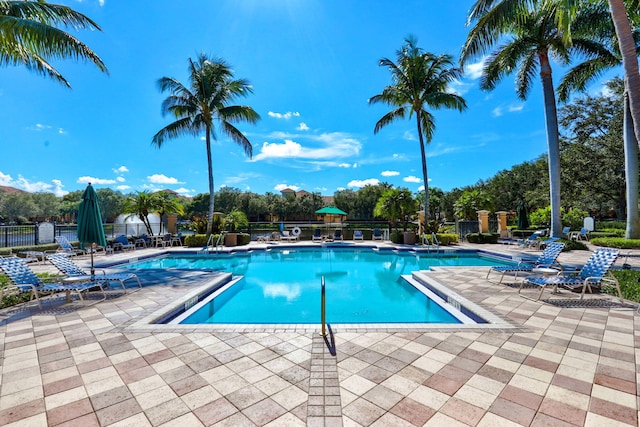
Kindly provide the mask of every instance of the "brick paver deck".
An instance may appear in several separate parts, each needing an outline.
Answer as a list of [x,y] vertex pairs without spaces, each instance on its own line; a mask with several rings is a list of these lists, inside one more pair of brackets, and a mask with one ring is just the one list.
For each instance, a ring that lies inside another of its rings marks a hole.
[[[107,300],[92,305],[62,304],[60,297],[40,310],[32,303],[0,311],[0,426],[251,426],[255,425],[282,426],[638,426],[640,338],[636,307],[614,303],[559,305],[522,299],[507,277],[501,286],[486,280],[487,267],[455,267],[427,274],[502,319],[505,327],[454,327],[411,330],[333,328],[336,356],[332,356],[318,330],[283,326],[274,330],[140,325],[143,320],[210,278],[210,273],[169,271],[143,278],[143,290],[125,295],[114,290]],[[576,251],[560,255],[560,262],[581,264],[590,254]],[[629,263],[640,267],[640,259],[630,258]],[[554,298],[576,298],[566,292]],[[609,301],[605,296],[595,295],[595,301]],[[33,266],[45,270],[51,266]]]

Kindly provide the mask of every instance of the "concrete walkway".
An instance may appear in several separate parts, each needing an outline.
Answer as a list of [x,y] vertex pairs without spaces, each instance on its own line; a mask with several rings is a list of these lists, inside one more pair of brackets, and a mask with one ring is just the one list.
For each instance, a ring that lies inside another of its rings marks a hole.
[[[64,305],[59,297],[40,310],[33,303],[0,311],[0,425],[13,426],[307,426],[638,426],[640,339],[636,309],[599,294],[580,304],[568,291],[554,298],[574,300],[570,305],[535,302],[520,297],[511,283],[499,285],[486,281],[487,267],[454,267],[426,274],[502,319],[506,327],[471,327],[392,330],[382,327],[377,331],[335,327],[333,337],[337,356],[332,356],[317,330],[283,326],[275,329],[154,325],[143,325],[141,321],[210,279],[212,273],[171,271],[143,277],[143,290],[125,294],[113,290],[108,299],[88,306],[75,302]],[[590,253],[577,250],[559,255],[562,263],[582,264]],[[160,251],[149,249],[108,258],[136,256]],[[513,253],[500,245],[478,247]],[[640,258],[629,258],[629,263],[640,268]],[[42,270],[51,270],[51,266],[34,266]]]

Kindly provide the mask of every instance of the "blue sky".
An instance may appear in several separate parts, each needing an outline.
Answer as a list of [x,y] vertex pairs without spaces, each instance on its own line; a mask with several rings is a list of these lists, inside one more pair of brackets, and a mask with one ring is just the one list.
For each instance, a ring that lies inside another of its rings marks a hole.
[[[213,147],[214,187],[228,186],[262,194],[288,187],[331,195],[339,189],[357,189],[369,183],[386,182],[418,191],[422,186],[419,146],[413,120],[398,122],[373,135],[374,124],[389,109],[382,105],[369,106],[367,100],[390,82],[389,72],[376,64],[381,57],[395,58],[395,53],[409,34],[417,36],[421,48],[436,54],[449,53],[457,59],[468,29],[464,24],[471,0],[405,0],[401,2],[370,0],[215,0],[132,2],[109,0],[59,1],[89,16],[103,28],[103,32],[81,31],[76,34],[106,62],[110,75],[102,74],[91,64],[68,61],[54,63],[72,85],[72,90],[20,67],[0,67],[0,123],[3,160],[0,164],[0,183],[33,192],[46,191],[61,195],[84,188],[89,180],[98,188],[108,187],[125,193],[168,188],[188,196],[208,191],[206,154],[203,138],[190,136],[168,141],[160,150],[151,145],[152,136],[172,119],[161,115],[160,106],[166,95],[158,91],[156,81],[165,75],[187,82],[187,60],[203,52],[225,59],[233,67],[236,77],[250,80],[255,93],[238,102],[251,105],[262,117],[256,125],[238,124],[254,146],[254,159],[248,159],[241,148],[221,134]],[[464,112],[436,110],[436,134],[427,149],[430,185],[446,191],[492,177],[497,172],[547,152],[541,90],[538,80],[527,102],[518,101],[510,75],[492,92],[481,92],[479,85],[480,59],[466,68],[464,77],[451,88],[466,98],[468,109]],[[562,77],[559,67],[555,67],[554,84]]]

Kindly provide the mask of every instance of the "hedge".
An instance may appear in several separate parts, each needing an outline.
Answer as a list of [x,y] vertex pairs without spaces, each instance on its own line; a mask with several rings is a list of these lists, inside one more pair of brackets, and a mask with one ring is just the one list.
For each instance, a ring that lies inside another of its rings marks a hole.
[[600,246],[616,248],[623,249],[640,249],[640,239],[628,239],[617,237],[603,237],[601,238],[591,238],[590,243],[596,246]]

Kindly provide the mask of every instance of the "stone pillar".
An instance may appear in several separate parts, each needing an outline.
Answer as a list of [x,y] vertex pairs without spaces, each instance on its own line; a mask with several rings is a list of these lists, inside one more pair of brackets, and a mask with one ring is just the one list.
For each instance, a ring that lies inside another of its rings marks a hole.
[[499,232],[501,238],[505,238],[509,237],[508,233],[507,224],[507,212],[505,211],[498,211],[496,213],[498,224],[498,234]]
[[489,222],[488,218],[489,212],[488,210],[481,210],[477,211],[479,227],[479,233],[488,233],[489,231]]

